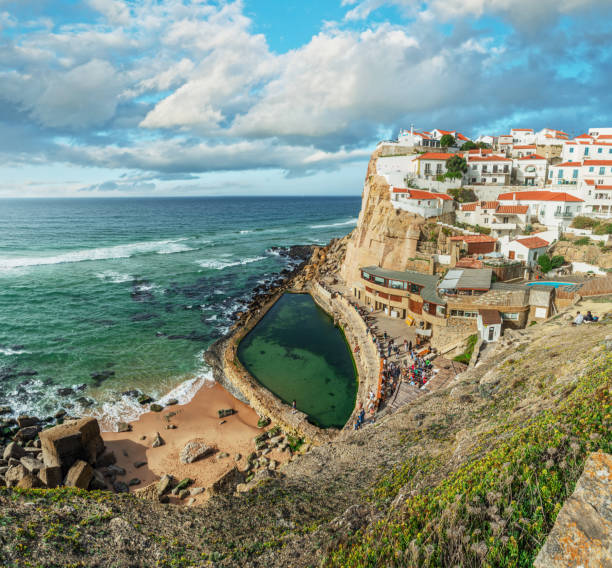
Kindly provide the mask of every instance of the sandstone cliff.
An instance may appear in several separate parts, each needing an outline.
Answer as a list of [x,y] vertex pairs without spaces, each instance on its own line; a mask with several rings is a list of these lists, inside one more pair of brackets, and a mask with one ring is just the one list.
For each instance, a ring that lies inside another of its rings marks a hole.
[[427,221],[421,216],[404,211],[396,210],[391,203],[389,186],[385,178],[377,174],[376,162],[380,154],[380,149],[373,153],[369,163],[362,196],[362,203],[357,226],[351,234],[346,247],[346,256],[340,272],[341,277],[349,282],[359,279],[359,267],[374,265],[389,269],[400,270],[414,269],[423,272],[432,272],[433,264],[429,262],[429,253],[448,250],[448,237],[433,221]]
[[552,255],[562,255],[567,262],[581,262],[591,264],[605,269],[612,268],[612,251],[606,247],[603,248],[598,245],[577,245],[570,241],[558,241],[553,248]]

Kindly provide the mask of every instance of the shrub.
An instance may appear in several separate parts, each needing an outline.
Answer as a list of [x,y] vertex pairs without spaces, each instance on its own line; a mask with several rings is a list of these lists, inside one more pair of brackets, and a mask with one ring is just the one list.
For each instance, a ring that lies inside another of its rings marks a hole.
[[599,221],[595,219],[584,216],[575,216],[571,224],[571,227],[581,229],[585,229],[592,228],[598,225]]
[[478,340],[478,336],[479,335],[475,334],[468,337],[466,350],[463,353],[453,358],[455,361],[467,364],[469,363],[473,354],[474,348]]
[[588,236],[584,236],[574,241],[573,244],[577,246],[583,246],[591,244],[591,240]]

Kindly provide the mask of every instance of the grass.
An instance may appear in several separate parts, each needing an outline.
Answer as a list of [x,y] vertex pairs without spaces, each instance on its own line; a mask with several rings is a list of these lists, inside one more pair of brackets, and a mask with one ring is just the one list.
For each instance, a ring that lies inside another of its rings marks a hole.
[[[328,556],[326,565],[356,568],[399,565],[426,567],[471,566],[529,568],[550,530],[563,503],[572,492],[589,453],[597,450],[612,452],[612,399],[611,395],[612,355],[600,356],[590,371],[578,379],[562,401],[528,421],[500,419],[498,425],[485,435],[473,458],[426,490],[407,492],[402,504],[383,519],[338,545]],[[383,477],[374,489],[374,495],[383,499],[393,497],[405,486],[409,491],[413,478],[425,476],[432,465],[428,459],[417,457]],[[542,389],[552,388],[545,380]]]
[[463,353],[455,357],[454,358],[454,362],[455,361],[467,364],[470,362],[475,346],[478,341],[478,336],[479,335],[475,334],[468,337],[466,350]]

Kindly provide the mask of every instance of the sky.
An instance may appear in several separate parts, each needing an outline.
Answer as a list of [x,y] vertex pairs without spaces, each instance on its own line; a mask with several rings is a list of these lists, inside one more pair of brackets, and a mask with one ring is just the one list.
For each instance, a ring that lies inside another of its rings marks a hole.
[[358,195],[362,190],[368,159],[379,140],[393,138],[403,128],[458,130],[469,136],[506,133],[511,128],[554,128],[576,135],[596,126],[612,126],[612,26],[612,0],[61,0],[0,0],[0,197],[102,197],[222,195]]

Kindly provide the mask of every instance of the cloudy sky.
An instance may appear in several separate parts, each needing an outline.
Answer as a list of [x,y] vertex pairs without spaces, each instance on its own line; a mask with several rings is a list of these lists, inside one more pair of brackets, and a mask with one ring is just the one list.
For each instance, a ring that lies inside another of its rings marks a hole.
[[368,158],[378,140],[394,137],[401,127],[457,129],[469,135],[506,132],[510,127],[552,127],[577,135],[590,126],[612,126],[611,0],[70,0],[0,0],[0,196],[78,196],[266,194],[359,194]]

